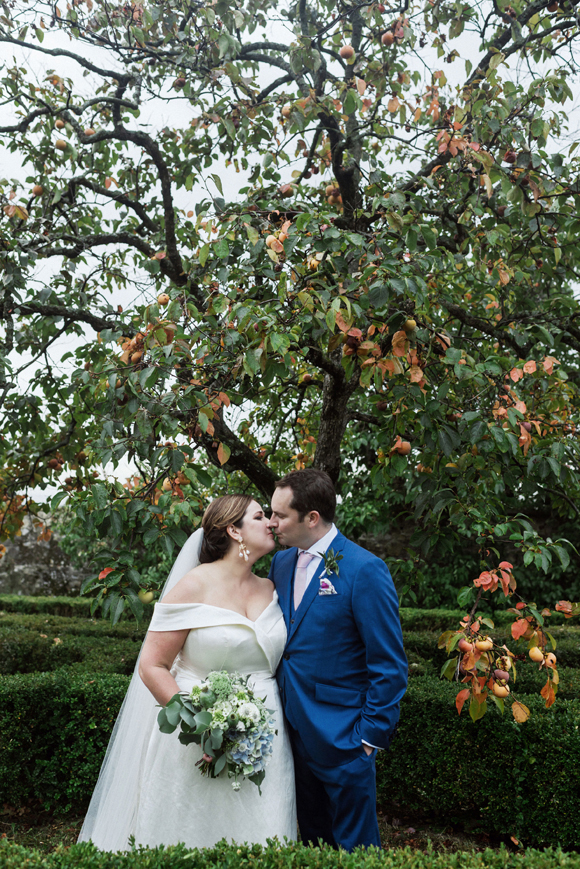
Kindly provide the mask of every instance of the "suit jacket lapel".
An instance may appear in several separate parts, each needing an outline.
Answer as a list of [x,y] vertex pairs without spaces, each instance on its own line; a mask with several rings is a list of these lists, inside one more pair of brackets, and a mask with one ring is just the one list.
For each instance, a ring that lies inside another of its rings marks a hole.
[[293,580],[299,551],[295,549],[293,555],[288,557],[285,561],[280,582],[275,584],[278,593],[280,606],[282,610],[288,631],[290,630],[291,608],[291,602],[293,591]]

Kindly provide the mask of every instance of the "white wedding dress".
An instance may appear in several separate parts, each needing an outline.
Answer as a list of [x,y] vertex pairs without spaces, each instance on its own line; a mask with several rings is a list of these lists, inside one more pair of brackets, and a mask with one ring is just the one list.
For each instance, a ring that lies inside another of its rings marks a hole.
[[182,692],[189,692],[195,684],[199,685],[211,670],[236,671],[250,676],[254,689],[275,715],[278,731],[261,791],[249,780],[243,780],[239,791],[234,791],[226,773],[213,780],[201,775],[195,764],[201,757],[201,747],[194,744],[183,746],[178,740],[178,730],[167,736],[154,727],[144,758],[134,835],[138,845],[166,845],[183,842],[192,847],[210,847],[223,838],[237,842],[264,843],[271,837],[296,839],[296,825],[293,762],[276,681],[274,675],[285,644],[286,632],[283,617],[274,592],[274,599],[254,622],[233,611],[204,604],[157,604],[149,631],[191,629],[187,639],[172,668],[172,673]]
[[[286,630],[276,591],[272,601],[254,622],[231,610],[204,604],[156,604],[149,631],[190,630],[185,642],[171,669],[180,690],[187,693],[213,670],[236,671],[250,676],[255,689],[275,715],[278,731],[261,789],[246,779],[236,793],[226,773],[213,780],[203,776],[195,765],[201,756],[201,748],[195,744],[184,746],[178,740],[178,732],[163,735],[157,726],[158,705],[138,675],[138,662],[120,711],[108,747],[78,841],[92,841],[101,851],[127,851],[132,836],[138,845],[153,846],[183,843],[190,847],[210,847],[223,838],[240,843],[265,843],[268,838],[295,840],[297,835],[293,760],[275,676],[286,641]],[[198,565],[203,533],[200,529],[191,536],[181,550],[161,594],[162,599],[187,572]]]

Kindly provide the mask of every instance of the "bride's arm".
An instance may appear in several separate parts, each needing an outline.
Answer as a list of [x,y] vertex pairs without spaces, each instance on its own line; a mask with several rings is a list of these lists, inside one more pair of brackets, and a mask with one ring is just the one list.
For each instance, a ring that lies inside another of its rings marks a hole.
[[170,672],[170,670],[177,655],[186,640],[189,629],[172,631],[149,631],[144,643],[139,664],[139,674],[143,682],[160,704],[165,706],[169,701],[180,689]]

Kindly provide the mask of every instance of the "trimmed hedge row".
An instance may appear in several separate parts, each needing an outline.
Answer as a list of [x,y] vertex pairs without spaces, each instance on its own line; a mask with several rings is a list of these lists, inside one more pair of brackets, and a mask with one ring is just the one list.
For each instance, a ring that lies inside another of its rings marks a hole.
[[0,630],[0,674],[7,675],[25,673],[54,671],[64,666],[71,665],[83,672],[132,674],[140,648],[141,641],[135,642],[127,638],[120,639],[105,637],[66,635],[53,637],[52,632],[48,635],[29,631],[12,632],[6,637]]
[[84,869],[181,869],[184,865],[192,869],[240,869],[244,867],[267,869],[332,869],[339,865],[345,869],[461,869],[580,869],[580,855],[549,849],[542,851],[530,849],[517,853],[510,853],[504,847],[497,851],[446,853],[421,852],[405,848],[380,851],[374,848],[358,849],[352,853],[332,851],[328,848],[308,848],[298,844],[287,844],[283,846],[273,842],[266,847],[219,843],[215,848],[190,850],[184,844],[168,848],[138,849],[131,852],[114,854],[99,851],[90,843],[77,844],[67,849],[60,849],[47,855],[2,840],[0,844],[0,861],[3,869],[71,869],[78,866]]
[[[403,702],[399,734],[390,752],[379,753],[377,765],[378,802],[453,820],[481,821],[487,831],[516,836],[527,845],[559,845],[567,849],[578,846],[577,826],[580,815],[580,700],[560,700],[548,711],[539,697],[524,697],[534,714],[525,725],[518,725],[508,712],[502,717],[493,710],[476,725],[465,714],[458,718],[454,705],[457,686],[430,677],[413,678]],[[0,802],[16,805],[34,798],[55,811],[86,806],[94,785],[108,738],[129,680],[123,676],[81,674],[65,668],[53,673],[0,677]]]
[[[139,625],[131,619],[112,627],[109,621],[75,616],[61,616],[42,613],[24,614],[0,611],[0,673],[43,671],[74,663],[96,671],[130,673],[137,654],[131,643],[138,649],[146,629],[146,624]],[[432,630],[412,630],[408,626],[411,620],[415,625],[418,619],[408,619],[409,614],[420,611],[404,610],[402,619],[405,645],[412,675],[437,675],[447,656],[444,650],[437,650],[437,641],[442,629]],[[564,627],[555,627],[552,632],[557,642],[557,654],[560,667],[580,667],[580,627],[568,624]],[[511,648],[517,649],[505,625],[492,633],[500,642],[508,641]],[[427,623],[442,618],[445,611],[434,610],[425,612]],[[47,644],[44,635],[54,644],[55,639],[60,641],[58,651],[53,649],[47,654]],[[70,642],[70,637],[95,638],[95,643]],[[99,638],[110,642],[110,649],[106,650],[102,644],[96,642]],[[531,667],[527,665],[520,668],[522,678]],[[455,621],[449,617],[443,627],[453,625]],[[520,651],[525,654],[526,646],[522,641]],[[127,645],[117,643],[123,639],[130,641]],[[455,615],[450,610],[446,615]]]
[[146,631],[146,625],[138,625],[134,620],[120,623],[114,626],[107,620],[73,616],[69,617],[45,614],[30,614],[8,613],[0,611],[0,633],[21,629],[37,631],[59,637],[68,634],[79,636],[129,638],[142,641]]
[[37,614],[27,615],[12,613],[0,615],[0,674],[8,674],[52,671],[66,665],[73,665],[81,671],[132,674],[145,630],[144,626],[138,627],[135,622],[124,622],[113,627],[105,620]]
[[15,806],[28,803],[29,799],[41,801],[47,809],[66,811],[86,805],[91,795],[111,732],[129,681],[128,676],[79,673],[69,668],[62,668],[52,673],[35,673],[0,677],[0,802]]
[[[42,614],[69,617],[90,617],[91,598],[58,596],[50,597],[38,597],[14,595],[0,595],[0,610],[7,613],[34,614]],[[442,631],[453,628],[465,614],[465,610],[455,609],[424,609],[403,607],[399,612],[403,629],[419,631]],[[491,616],[497,626],[512,624],[512,614],[499,609]],[[563,614],[553,611],[548,623],[553,626],[565,624]],[[145,622],[149,620],[153,608],[146,607]],[[135,624],[133,617],[127,612],[123,618]]]
[[90,607],[93,599],[80,597],[54,596],[41,597],[0,594],[0,610],[11,613],[56,615],[68,617],[73,616],[90,616]]

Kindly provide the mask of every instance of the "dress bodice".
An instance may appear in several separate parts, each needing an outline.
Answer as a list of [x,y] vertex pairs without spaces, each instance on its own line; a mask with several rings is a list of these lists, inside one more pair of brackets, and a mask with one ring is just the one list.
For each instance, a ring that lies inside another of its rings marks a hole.
[[178,682],[203,680],[211,670],[237,671],[243,675],[251,675],[256,680],[272,678],[280,660],[286,640],[286,629],[275,591],[273,599],[255,622],[232,610],[202,603],[180,604],[156,604],[149,631],[190,630],[186,640],[173,665],[173,670]]

